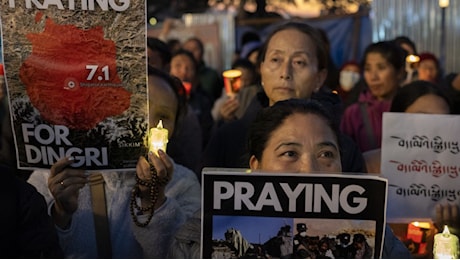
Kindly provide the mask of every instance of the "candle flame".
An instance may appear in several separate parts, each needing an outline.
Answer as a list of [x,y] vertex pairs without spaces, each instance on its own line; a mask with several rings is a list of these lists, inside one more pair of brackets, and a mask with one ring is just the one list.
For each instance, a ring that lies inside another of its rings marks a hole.
[[444,228],[442,233],[444,237],[446,237],[450,236],[450,232],[447,225],[444,225]]
[[150,129],[149,134],[148,141],[149,139],[149,151],[153,152],[158,155],[157,150],[161,149],[164,151],[166,151],[168,140],[168,130],[165,128],[163,126],[162,120],[159,120],[157,127],[153,128]]
[[231,69],[233,70],[227,70],[222,73],[223,77],[228,78],[233,78],[240,77],[242,74],[243,73],[239,70]]
[[411,222],[411,224],[417,227],[423,228],[426,229],[430,229],[431,227],[430,223],[429,222],[425,222],[413,221],[415,222]]
[[415,63],[419,61],[420,59],[420,57],[415,55],[408,55],[406,58],[406,62],[411,63]]

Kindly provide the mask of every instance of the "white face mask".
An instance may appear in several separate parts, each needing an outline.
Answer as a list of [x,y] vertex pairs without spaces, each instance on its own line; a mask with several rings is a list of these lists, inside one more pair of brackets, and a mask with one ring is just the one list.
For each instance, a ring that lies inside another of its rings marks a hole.
[[305,231],[304,232],[300,232],[300,236],[302,237],[306,237],[306,235],[307,235]]
[[360,78],[360,74],[356,72],[352,71],[341,71],[340,74],[340,78],[339,80],[341,88],[345,91],[350,91],[359,80]]

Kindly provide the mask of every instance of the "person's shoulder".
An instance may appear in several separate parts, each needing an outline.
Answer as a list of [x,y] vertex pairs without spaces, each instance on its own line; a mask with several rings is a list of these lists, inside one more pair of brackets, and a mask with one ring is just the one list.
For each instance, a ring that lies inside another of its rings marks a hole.
[[312,99],[314,99],[320,102],[328,105],[332,105],[341,104],[341,99],[339,95],[335,92],[332,91],[329,87],[325,86],[324,86],[317,92],[312,94]]
[[244,120],[242,118],[231,121],[223,123],[216,131],[215,134],[219,136],[224,136],[227,138],[231,138],[231,136],[237,134],[237,133],[246,132],[247,128],[246,126],[245,128]]
[[188,183],[192,181],[198,181],[198,180],[195,173],[190,169],[180,164],[176,163],[174,163],[174,170],[173,179],[175,179],[182,182]]
[[50,172],[49,170],[41,169],[36,169],[38,170],[34,170],[29,177],[28,182],[33,182],[31,181],[41,179],[45,179],[47,180],[50,174]]
[[32,185],[28,183],[16,176],[14,172],[11,168],[1,165],[0,167],[0,171],[2,174],[2,180],[0,183],[0,193],[2,198],[10,198],[17,195],[22,196],[29,195],[37,191]]
[[200,74],[210,76],[219,77],[219,73],[218,73],[217,69],[214,68],[210,66],[206,65],[204,65],[200,70],[199,72]]
[[353,103],[347,107],[345,108],[344,112],[344,116],[351,114],[355,114],[357,110],[361,109],[359,108],[361,104],[358,102],[354,102],[356,103]]

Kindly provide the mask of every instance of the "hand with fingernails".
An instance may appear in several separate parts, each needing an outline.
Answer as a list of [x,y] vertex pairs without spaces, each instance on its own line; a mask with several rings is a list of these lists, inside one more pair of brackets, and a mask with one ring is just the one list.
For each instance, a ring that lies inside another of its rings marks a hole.
[[55,224],[61,228],[65,229],[70,223],[72,215],[78,208],[78,197],[79,191],[88,181],[85,171],[81,169],[73,169],[69,167],[74,161],[74,157],[66,157],[56,162],[50,169],[50,176],[48,180],[48,187],[52,194],[55,200],[52,210],[52,216]]
[[226,100],[220,109],[220,114],[223,120],[228,121],[233,120],[237,117],[236,116],[235,114],[239,107],[239,102],[237,98],[235,97],[231,97]]
[[[148,153],[148,157],[149,163],[144,156],[141,156],[138,161],[136,168],[136,173],[139,178],[144,181],[149,182],[152,180],[152,173],[150,167],[150,163],[155,167],[158,179],[162,179],[171,180],[174,168],[173,163],[171,159],[161,148],[158,152],[158,156],[151,152]],[[152,202],[149,200],[149,188],[141,185],[139,187],[141,194],[141,201],[142,205],[148,205]],[[159,189],[158,197],[156,203],[154,207],[155,210],[161,206],[165,201],[165,185],[159,185],[158,189]]]

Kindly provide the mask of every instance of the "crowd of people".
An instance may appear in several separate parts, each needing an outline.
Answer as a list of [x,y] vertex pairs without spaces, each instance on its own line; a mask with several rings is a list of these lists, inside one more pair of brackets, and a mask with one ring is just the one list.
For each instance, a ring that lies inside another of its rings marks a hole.
[[[22,233],[11,235],[23,248],[12,247],[7,251],[0,250],[0,255],[8,257],[123,258],[199,258],[200,236],[201,172],[204,167],[249,168],[253,171],[274,171],[286,173],[330,172],[337,173],[379,173],[383,113],[389,111],[411,113],[460,114],[460,74],[452,73],[444,76],[435,55],[428,52],[420,53],[420,59],[408,83],[407,54],[417,54],[414,44],[406,36],[370,44],[365,50],[362,61],[348,61],[332,72],[330,53],[324,31],[301,22],[287,22],[280,25],[262,40],[254,34],[247,36],[231,68],[241,71],[240,91],[230,96],[225,90],[222,73],[204,62],[204,43],[198,38],[194,37],[182,42],[172,39],[149,38],[147,42],[149,110],[149,125],[154,126],[161,120],[168,131],[170,140],[166,151],[161,150],[139,158],[135,172],[104,172],[98,177],[104,182],[106,231],[99,230],[93,206],[95,194],[92,178],[83,170],[68,167],[74,158],[70,157],[62,158],[48,170],[36,170],[20,185],[13,186],[28,191],[17,196],[10,207],[28,214],[12,215],[3,224],[16,223],[22,227]],[[2,169],[16,175],[14,158],[3,156],[14,154],[8,109],[6,97],[2,96],[1,116],[2,128]],[[383,252],[383,258],[410,258],[410,252],[386,225]],[[368,258],[363,233],[353,236],[354,251],[347,251],[347,257]],[[108,240],[108,255],[102,252],[103,239]],[[24,196],[29,196],[38,202],[33,205],[29,205]],[[322,249],[322,243],[316,242],[318,255]],[[36,248],[29,245],[35,240],[39,240]],[[328,256],[337,258],[338,250]],[[311,250],[307,242],[305,251]],[[30,235],[34,240],[26,240]]]

